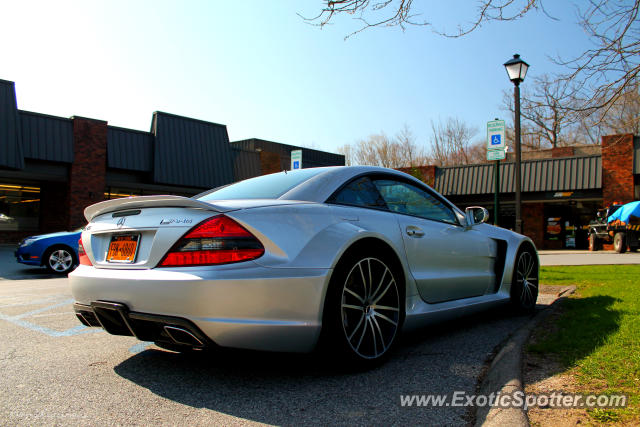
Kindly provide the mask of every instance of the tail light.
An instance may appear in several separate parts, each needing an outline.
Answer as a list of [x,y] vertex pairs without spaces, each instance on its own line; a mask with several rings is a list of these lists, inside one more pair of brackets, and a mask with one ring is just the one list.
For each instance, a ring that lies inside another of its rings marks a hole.
[[257,238],[235,221],[223,215],[219,215],[208,219],[197,225],[181,238],[159,263],[159,267],[187,266],[212,265],[233,263],[251,260],[258,258],[264,254],[264,248]]
[[85,251],[83,245],[81,237],[78,242],[78,253],[79,263],[82,265],[86,265],[91,266],[92,264],[88,256]]

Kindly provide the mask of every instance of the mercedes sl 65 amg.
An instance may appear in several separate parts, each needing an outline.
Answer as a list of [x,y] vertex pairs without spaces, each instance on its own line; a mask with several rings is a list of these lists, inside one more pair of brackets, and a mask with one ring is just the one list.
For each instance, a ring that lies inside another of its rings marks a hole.
[[106,201],[85,208],[86,225],[79,243],[79,267],[69,275],[78,319],[87,326],[101,327],[111,334],[133,336],[175,351],[225,347],[286,352],[309,352],[319,346],[333,355],[362,366],[377,364],[389,355],[402,331],[509,303],[518,311],[531,312],[535,307],[538,291],[539,261],[533,241],[523,235],[487,224],[488,210],[472,206],[464,212],[421,181],[399,171],[376,167],[355,166],[301,169],[262,176],[220,187],[190,198],[175,196],[146,196]]

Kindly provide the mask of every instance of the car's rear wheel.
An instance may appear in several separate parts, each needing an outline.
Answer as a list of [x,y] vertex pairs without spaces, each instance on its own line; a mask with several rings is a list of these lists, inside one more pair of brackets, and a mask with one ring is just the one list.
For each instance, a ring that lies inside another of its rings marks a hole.
[[361,253],[356,255],[352,255],[341,261],[333,275],[326,300],[323,334],[328,346],[325,350],[330,352],[351,367],[371,368],[387,358],[396,343],[404,317],[404,294],[399,273],[391,258],[380,253]]
[[626,252],[627,247],[626,242],[626,237],[625,233],[621,232],[619,232],[615,234],[614,239],[614,250],[618,253],[622,253]]
[[77,264],[73,251],[67,247],[58,246],[48,249],[44,257],[44,262],[47,269],[52,272],[58,274],[65,274],[70,272]]
[[539,278],[539,270],[537,257],[534,250],[529,247],[524,247],[519,249],[514,267],[514,271],[511,289],[511,303],[518,313],[533,313],[535,309],[538,294]]

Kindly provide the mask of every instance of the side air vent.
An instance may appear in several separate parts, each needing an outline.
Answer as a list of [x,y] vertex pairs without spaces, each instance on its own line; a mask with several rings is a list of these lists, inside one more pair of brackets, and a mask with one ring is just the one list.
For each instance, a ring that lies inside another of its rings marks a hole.
[[494,239],[497,244],[497,254],[495,263],[494,267],[495,275],[495,279],[494,292],[498,291],[501,285],[504,273],[506,257],[507,249],[507,242],[503,240],[498,239]]

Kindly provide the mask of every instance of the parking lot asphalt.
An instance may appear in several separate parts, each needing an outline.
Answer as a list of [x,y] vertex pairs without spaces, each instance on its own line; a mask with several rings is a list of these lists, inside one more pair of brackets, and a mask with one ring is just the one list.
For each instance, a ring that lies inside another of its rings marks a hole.
[[[50,278],[46,270],[18,265],[12,257],[12,249],[4,245],[0,250],[0,334],[3,338],[0,348],[0,420],[9,425],[77,424],[90,425],[117,424],[133,425],[184,424],[198,425],[293,424],[423,424],[458,425],[469,422],[473,407],[401,407],[399,396],[409,394],[451,394],[456,391],[474,394],[480,376],[495,351],[511,334],[528,321],[529,317],[515,316],[501,309],[437,325],[403,337],[399,347],[391,359],[381,367],[368,372],[348,373],[327,365],[315,355],[306,355],[232,351],[192,355],[184,355],[162,350],[150,343],[141,343],[131,337],[112,336],[98,329],[81,326],[72,312],[72,299],[67,278]],[[540,298],[539,309],[550,303]]]
[[530,317],[514,316],[502,309],[438,325],[403,337],[397,350],[386,364],[369,372],[346,372],[327,365],[315,355],[286,354],[238,351],[184,355],[163,350],[150,343],[142,343],[131,337],[112,336],[96,328],[86,328],[77,321],[72,309],[72,298],[67,278],[27,279],[28,274],[13,274],[14,280],[2,272],[0,282],[0,391],[0,419],[4,425],[92,425],[115,424],[133,425],[186,424],[194,425],[299,424],[317,424],[396,425],[412,423],[447,425],[460,425],[469,421],[474,408],[458,407],[400,407],[400,394],[452,394],[454,390],[474,394],[481,373],[497,347]]
[[345,373],[325,365],[316,356],[235,351],[191,356],[164,351],[148,343],[140,343],[133,338],[112,336],[95,328],[82,327],[72,313],[68,279],[0,280],[0,335],[4,338],[0,353],[0,389],[4,390],[0,399],[0,418],[9,425],[72,424],[94,425],[111,424],[184,424],[187,420],[190,425],[263,423],[270,424],[402,424],[413,423],[457,425],[468,422],[469,408],[457,407],[404,408],[400,406],[400,394],[449,394],[455,391],[475,392],[478,377],[493,351],[509,334],[527,321],[528,317],[514,317],[500,310],[445,324],[406,337],[390,361],[378,369],[362,373]]

